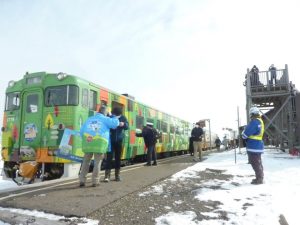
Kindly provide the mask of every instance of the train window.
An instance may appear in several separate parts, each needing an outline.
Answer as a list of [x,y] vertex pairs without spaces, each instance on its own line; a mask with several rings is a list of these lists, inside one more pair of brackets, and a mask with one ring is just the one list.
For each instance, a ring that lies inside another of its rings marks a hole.
[[67,94],[67,105],[77,105],[79,104],[78,100],[79,92],[79,88],[76,86],[72,85],[68,85],[67,88],[68,89]]
[[33,95],[28,95],[27,98],[26,112],[29,113],[37,113],[38,111],[38,95],[36,94],[31,94]]
[[161,130],[161,121],[159,120],[157,120],[156,127],[158,130]]
[[183,129],[179,127],[176,127],[176,132],[175,130],[176,134],[180,135],[183,134]]
[[147,122],[154,124],[154,119],[147,118]]
[[26,83],[29,84],[40,84],[42,82],[42,78],[39,76],[37,77],[31,77],[26,79]]
[[143,128],[144,124],[144,117],[138,116],[136,116],[136,128],[141,129]]
[[163,132],[168,132],[168,124],[166,122],[162,122],[161,124],[161,128]]
[[79,90],[78,92],[78,87],[74,85],[64,85],[66,86],[47,87],[45,91],[45,105],[48,106],[52,106],[71,105],[78,105],[78,96]]
[[88,103],[89,97],[88,89],[84,88],[83,90],[82,88],[82,107],[87,108],[88,107]]
[[90,90],[89,95],[89,109],[95,111],[96,111],[97,103],[97,92],[92,90]]
[[128,100],[128,111],[131,112],[133,111],[133,101],[129,99]]
[[172,124],[170,127],[170,133],[173,133],[171,134],[175,133],[175,128]]
[[19,109],[20,103],[20,93],[18,92],[14,92],[16,93],[7,93],[6,95],[6,99],[5,110],[11,111],[9,110],[15,110]]

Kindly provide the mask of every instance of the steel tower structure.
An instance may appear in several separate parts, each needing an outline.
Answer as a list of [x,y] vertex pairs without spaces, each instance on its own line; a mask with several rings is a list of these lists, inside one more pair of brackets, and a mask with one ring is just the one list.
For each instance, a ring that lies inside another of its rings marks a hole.
[[254,73],[248,69],[245,77],[246,97],[247,123],[249,120],[249,110],[252,106],[256,106],[260,109],[265,125],[265,132],[264,141],[266,145],[280,147],[281,149],[288,148],[290,149],[299,144],[299,131],[297,118],[296,101],[300,106],[300,98],[295,86],[289,79],[288,67],[286,64],[284,69],[277,69],[273,71],[270,70],[266,71],[261,71],[257,73]]

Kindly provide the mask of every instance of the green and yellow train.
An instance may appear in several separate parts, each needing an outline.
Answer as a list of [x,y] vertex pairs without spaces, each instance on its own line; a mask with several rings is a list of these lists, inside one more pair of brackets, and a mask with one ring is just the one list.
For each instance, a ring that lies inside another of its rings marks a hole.
[[80,168],[80,160],[83,155],[82,150],[82,142],[80,136],[72,136],[69,142],[70,150],[74,158],[62,158],[59,153],[59,147],[65,128],[78,131],[85,120],[95,112],[103,102],[108,105],[109,110],[116,106],[122,107],[123,111],[129,122],[129,128],[126,134],[122,156],[122,163],[145,159],[145,146],[142,138],[136,138],[136,130],[141,128],[148,122],[152,122],[157,130],[162,134],[156,146],[157,153],[161,156],[168,156],[174,154],[182,153],[188,149],[188,140],[192,124],[188,122],[148,106],[135,100],[126,94],[122,95],[78,77],[62,73],[51,73],[39,72],[37,73],[26,73],[20,81],[10,81],[6,91],[5,109],[3,118],[2,137],[2,148],[1,152],[4,163],[4,171],[7,177],[14,177],[14,170],[20,163],[28,161],[38,162],[40,175],[48,174],[52,178],[68,177],[77,175]]

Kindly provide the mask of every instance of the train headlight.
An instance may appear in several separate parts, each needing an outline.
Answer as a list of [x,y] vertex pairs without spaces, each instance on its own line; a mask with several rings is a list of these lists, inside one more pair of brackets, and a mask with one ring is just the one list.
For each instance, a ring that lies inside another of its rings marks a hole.
[[13,87],[15,85],[15,81],[12,80],[8,82],[8,86],[11,87]]
[[67,74],[60,72],[57,74],[57,79],[60,80],[65,79],[63,78],[67,77]]

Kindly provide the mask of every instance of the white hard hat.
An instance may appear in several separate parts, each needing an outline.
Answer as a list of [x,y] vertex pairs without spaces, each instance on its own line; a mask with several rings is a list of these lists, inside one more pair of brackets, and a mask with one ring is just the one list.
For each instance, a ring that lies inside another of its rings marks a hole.
[[251,107],[249,111],[250,116],[251,115],[254,114],[255,115],[259,115],[259,111],[260,112],[258,108],[256,107]]
[[146,125],[151,126],[153,126],[153,123],[151,122],[147,122]]

